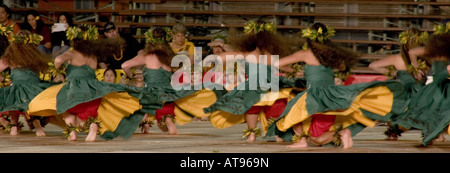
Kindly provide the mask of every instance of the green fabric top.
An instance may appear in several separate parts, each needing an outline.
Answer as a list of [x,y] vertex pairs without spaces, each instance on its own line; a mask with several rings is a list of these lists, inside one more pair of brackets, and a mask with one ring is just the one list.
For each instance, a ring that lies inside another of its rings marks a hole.
[[22,68],[15,68],[11,70],[11,78],[13,85],[4,88],[0,88],[0,112],[16,110],[23,112],[27,110],[29,102],[37,95],[45,89],[53,85],[54,83],[45,82],[41,81],[36,73],[28,69]]
[[422,144],[427,145],[436,137],[443,132],[450,122],[450,81],[448,78],[448,73],[446,66],[450,63],[443,61],[435,61],[432,66],[433,74],[433,82],[425,86],[416,93],[411,99],[408,105],[408,109],[391,123],[394,125],[400,125],[405,128],[416,128],[422,130],[424,138],[423,139]]

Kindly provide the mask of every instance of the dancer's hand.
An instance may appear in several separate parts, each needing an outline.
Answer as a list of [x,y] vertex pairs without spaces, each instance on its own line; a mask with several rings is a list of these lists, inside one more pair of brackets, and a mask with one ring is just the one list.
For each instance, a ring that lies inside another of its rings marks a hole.
[[419,80],[422,80],[422,76],[424,76],[425,75],[423,71],[422,70],[418,70],[417,73],[414,74],[414,76],[417,80],[421,81]]

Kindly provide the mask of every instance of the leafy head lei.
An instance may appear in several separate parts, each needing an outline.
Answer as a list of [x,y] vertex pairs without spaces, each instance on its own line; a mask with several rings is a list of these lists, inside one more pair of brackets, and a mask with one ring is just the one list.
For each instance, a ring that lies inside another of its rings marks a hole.
[[[322,27],[319,27],[316,31],[316,29],[309,28],[305,29],[302,30],[302,37],[305,38],[306,38],[314,42],[317,42],[324,43],[324,41],[328,40],[335,35],[335,31],[333,27],[327,26],[326,27],[326,32],[323,31]],[[304,50],[308,49],[308,46],[306,42],[303,44],[302,49]]]
[[95,26],[87,24],[83,24],[77,27],[78,26],[75,26],[69,27],[67,31],[66,30],[66,35],[68,40],[72,40],[76,38],[90,41],[97,40],[99,36],[98,28]]
[[406,30],[408,31],[401,32],[399,35],[400,40],[401,44],[414,43],[420,45],[425,43],[429,36],[428,32],[424,32],[418,33],[411,30]]
[[22,31],[17,34],[13,34],[11,35],[11,39],[9,40],[11,43],[22,44],[30,44],[39,45],[42,40],[43,40],[43,36],[40,35],[35,33],[23,32]]
[[443,34],[450,33],[450,22],[448,22],[444,25],[445,24],[435,25],[434,28],[434,33],[432,33],[436,35],[440,34]]
[[244,27],[244,33],[247,34],[252,34],[250,33],[256,34],[262,31],[276,32],[276,27],[274,23],[272,22],[268,23],[270,22],[256,21],[255,20],[248,22]]
[[148,31],[144,33],[144,35],[146,39],[146,43],[151,43],[162,44],[166,42],[170,42],[172,39],[173,38],[171,29],[168,27],[163,27],[160,29],[162,29],[166,32],[165,37],[163,37],[155,38],[153,35],[153,31],[155,28],[147,30]]

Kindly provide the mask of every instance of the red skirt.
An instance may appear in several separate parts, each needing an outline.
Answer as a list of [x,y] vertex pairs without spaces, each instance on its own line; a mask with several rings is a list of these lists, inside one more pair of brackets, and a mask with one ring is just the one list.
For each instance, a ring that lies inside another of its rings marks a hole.
[[271,117],[276,119],[277,118],[281,115],[285,108],[287,104],[287,99],[278,99],[280,100],[276,100],[274,104],[271,106],[253,106],[246,112],[249,114],[259,114],[263,110],[267,119],[270,119]]
[[333,124],[335,120],[336,116],[332,115],[331,115],[316,114],[312,115],[312,120],[309,131],[311,137],[318,137],[322,135],[324,133],[328,131]]
[[98,115],[97,111],[101,102],[101,98],[100,98],[87,102],[79,104],[67,110],[68,113],[73,114],[74,114],[82,120],[85,121],[90,117],[96,118]]
[[162,109],[160,109],[156,110],[156,114],[155,117],[157,121],[161,121],[163,117],[163,116],[168,115],[173,115],[175,116],[174,110],[175,106],[175,103],[173,102],[168,103],[164,104]]

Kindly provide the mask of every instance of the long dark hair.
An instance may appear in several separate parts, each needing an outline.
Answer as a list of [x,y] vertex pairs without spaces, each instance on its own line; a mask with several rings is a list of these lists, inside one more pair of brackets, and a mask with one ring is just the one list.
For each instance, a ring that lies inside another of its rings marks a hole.
[[[81,38],[74,38],[70,43],[74,50],[78,51],[86,57],[91,58],[97,59],[97,61],[103,62],[107,62],[108,58],[116,56],[117,57],[119,57],[122,52],[122,48],[125,42],[122,38],[109,39],[107,38],[99,38],[95,40],[85,40]],[[87,32],[90,28],[86,25],[82,25],[77,28],[81,28],[81,32]]]
[[[336,44],[329,39],[323,40],[323,43],[318,41],[310,40],[312,39],[307,38],[306,41],[309,47],[315,56],[321,64],[325,66],[340,69],[342,62],[348,67],[352,66],[356,64],[358,60],[358,58],[361,54],[354,51],[348,48],[345,48]],[[323,34],[328,32],[327,28],[324,24],[320,23],[316,23],[309,27],[313,30],[317,30],[321,27]]]
[[279,55],[280,58],[285,57],[288,53],[287,45],[284,41],[285,39],[281,36],[271,31],[261,31],[257,33],[253,33],[245,34],[236,30],[235,28],[231,28],[229,34],[228,39],[233,49],[242,52],[249,52],[253,51],[257,48],[263,53],[269,53],[272,55]]
[[[28,24],[28,20],[27,16],[29,15],[32,15],[36,17],[39,16],[40,16],[38,12],[34,10],[28,10],[26,13],[25,17],[24,22],[20,27],[23,31],[24,30],[32,31],[33,29],[29,23]],[[43,19],[39,19],[38,21],[37,19],[36,32],[36,33],[40,33],[43,27],[45,27],[45,23],[41,20]]]
[[[425,46],[425,43],[419,43],[416,41],[409,39],[406,44],[402,44],[400,53],[403,59],[406,64],[406,65],[411,64],[411,62],[409,54],[409,50],[418,47]],[[418,35],[420,34],[420,30],[416,28],[409,28],[411,29],[407,29],[405,32],[409,34]]]
[[60,14],[59,15],[57,19],[57,22],[61,22],[59,20],[60,16],[65,16],[66,19],[69,26],[69,27],[73,26],[73,20],[72,16],[68,13],[66,12],[64,12]]
[[0,34],[0,56],[2,56],[5,52],[9,45],[8,37],[2,34]]
[[156,39],[161,39],[165,41],[161,42],[150,42],[146,43],[146,45],[144,49],[144,53],[147,54],[155,54],[161,63],[170,67],[171,65],[172,60],[175,55],[167,41],[167,40],[161,38],[165,38],[168,33],[163,29],[158,27],[159,28],[154,28],[152,31],[153,37]]
[[428,60],[428,62],[433,61],[431,60],[437,57],[446,57],[449,62],[450,60],[450,34],[448,33],[446,34],[444,34],[432,35],[428,40],[425,47],[425,56]]
[[[37,73],[41,72],[45,72],[48,68],[48,64],[51,60],[50,56],[43,53],[37,49],[36,45],[29,43],[20,43],[12,42],[7,48],[1,58],[4,62],[13,67],[19,68],[27,68]],[[28,37],[31,33],[28,31],[20,31],[17,35],[24,37]]]
[[120,38],[114,39],[102,38],[92,41],[76,38],[71,41],[71,42],[73,49],[83,54],[85,57],[98,59],[96,60],[98,61],[105,62],[111,57],[115,57],[113,56],[119,57],[121,53],[123,44],[124,44],[124,40]]

